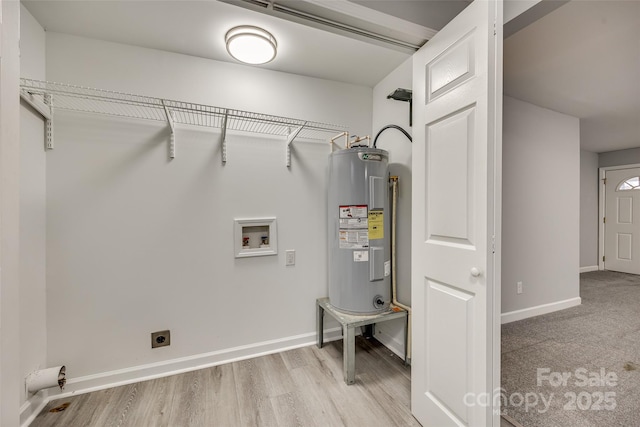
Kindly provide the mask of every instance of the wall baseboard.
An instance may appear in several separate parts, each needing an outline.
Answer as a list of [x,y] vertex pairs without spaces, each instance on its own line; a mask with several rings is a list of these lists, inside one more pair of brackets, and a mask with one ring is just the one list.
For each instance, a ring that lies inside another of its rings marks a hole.
[[20,408],[20,426],[25,427],[29,426],[50,400],[48,396],[48,390],[42,390],[37,393],[31,396]]
[[376,339],[395,354],[403,360],[404,360],[405,356],[405,352],[404,351],[405,347],[405,343],[400,341],[393,336],[389,334],[384,330],[377,325],[376,324],[376,328],[375,339]]
[[580,267],[579,272],[582,273],[597,271],[599,270],[599,266],[595,265],[593,266]]
[[[134,383],[183,373],[261,356],[316,344],[316,332],[288,337],[207,353],[138,366],[70,379],[66,383],[65,389],[61,391],[53,388],[49,389],[43,403],[38,406],[38,411],[34,410],[32,419],[27,413],[28,409],[35,406],[27,402],[23,406],[25,413],[25,421],[21,427],[26,427],[49,401]],[[341,327],[324,330],[324,342],[334,341],[342,338]]]
[[581,298],[579,297],[569,299],[541,305],[505,313],[501,314],[501,324],[504,324],[529,318],[577,306],[581,304]]

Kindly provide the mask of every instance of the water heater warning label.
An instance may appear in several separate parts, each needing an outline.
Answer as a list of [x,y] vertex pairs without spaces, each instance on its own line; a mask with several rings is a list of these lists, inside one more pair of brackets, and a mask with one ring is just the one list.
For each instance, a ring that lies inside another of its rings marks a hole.
[[339,248],[344,249],[361,249],[369,247],[368,205],[345,205],[339,207]]
[[369,246],[368,232],[365,228],[364,230],[339,230],[339,248],[344,249],[361,249],[370,247]]
[[339,206],[339,219],[356,219],[360,218],[366,220],[368,216],[368,205],[353,205],[349,206]]

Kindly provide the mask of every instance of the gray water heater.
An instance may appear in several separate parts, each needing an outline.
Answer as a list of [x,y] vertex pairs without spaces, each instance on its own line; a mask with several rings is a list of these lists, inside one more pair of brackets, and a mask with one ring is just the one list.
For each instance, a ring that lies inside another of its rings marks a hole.
[[391,273],[389,188],[388,179],[388,151],[366,147],[355,147],[332,152],[329,161],[328,220],[328,233],[329,301],[332,306],[345,312],[356,314],[374,314],[388,309],[390,302],[390,277]]

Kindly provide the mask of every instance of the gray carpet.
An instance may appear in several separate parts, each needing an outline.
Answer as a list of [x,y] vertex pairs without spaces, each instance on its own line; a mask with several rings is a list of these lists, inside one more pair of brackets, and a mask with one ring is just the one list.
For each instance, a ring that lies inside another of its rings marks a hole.
[[[640,426],[640,276],[602,271],[581,274],[580,285],[581,306],[508,324],[502,326],[502,385],[506,402],[503,408],[507,414],[526,427],[546,426],[579,427],[598,426]],[[565,385],[552,382],[564,372],[571,374]],[[538,375],[538,368],[549,369],[548,374]],[[584,376],[594,381],[585,385]],[[520,401],[529,398],[529,405]],[[602,382],[601,371],[606,375]],[[615,373],[618,381],[612,381]],[[538,377],[543,382],[538,385]]]

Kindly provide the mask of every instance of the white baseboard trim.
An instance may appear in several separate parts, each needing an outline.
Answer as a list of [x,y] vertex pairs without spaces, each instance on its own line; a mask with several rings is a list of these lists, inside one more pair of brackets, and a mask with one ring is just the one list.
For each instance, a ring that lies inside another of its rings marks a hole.
[[[51,401],[77,395],[129,384],[183,373],[261,356],[316,344],[316,332],[299,335],[201,354],[117,370],[75,378],[68,379],[64,390],[51,389],[42,407]],[[328,342],[342,338],[341,327],[324,330],[324,342]],[[35,412],[36,416],[41,409]],[[28,426],[27,422],[22,427]]]
[[393,336],[387,333],[377,325],[376,329],[375,338],[386,347],[399,357],[404,360],[405,356],[404,350],[405,346],[405,343],[400,341]]
[[597,271],[599,270],[599,268],[596,264],[595,266],[592,266],[580,267],[579,272],[582,273]]
[[501,324],[504,324],[529,318],[577,306],[581,304],[581,298],[579,297],[569,299],[541,305],[505,313],[501,314]]
[[39,414],[49,401],[48,394],[47,390],[42,390],[37,393],[31,396],[20,408],[20,427],[26,427],[30,425],[38,414]]

